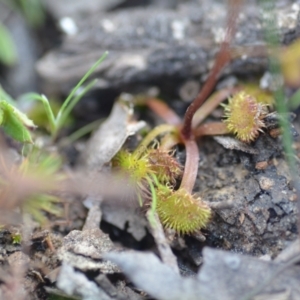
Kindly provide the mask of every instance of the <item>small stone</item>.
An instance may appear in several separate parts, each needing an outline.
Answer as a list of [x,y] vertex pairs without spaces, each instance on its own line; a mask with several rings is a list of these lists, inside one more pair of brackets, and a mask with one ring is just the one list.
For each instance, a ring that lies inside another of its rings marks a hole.
[[259,170],[265,170],[268,166],[268,161],[260,161],[262,162],[257,162],[255,166],[256,169]]
[[254,207],[253,209],[253,213],[258,213],[262,210],[258,207]]
[[269,133],[272,138],[276,138],[281,135],[281,130],[280,128],[277,128],[270,130]]
[[20,251],[16,251],[18,252],[15,252],[9,256],[7,262],[8,260],[9,265],[13,268],[19,269],[20,271],[20,268],[25,268],[26,264],[28,264],[30,261],[29,257],[27,255]]
[[274,185],[274,181],[269,178],[265,177],[261,177],[259,181],[259,186],[260,184],[261,189],[266,190],[270,190]]
[[292,194],[289,198],[289,200],[294,202],[295,201],[297,200],[297,194]]

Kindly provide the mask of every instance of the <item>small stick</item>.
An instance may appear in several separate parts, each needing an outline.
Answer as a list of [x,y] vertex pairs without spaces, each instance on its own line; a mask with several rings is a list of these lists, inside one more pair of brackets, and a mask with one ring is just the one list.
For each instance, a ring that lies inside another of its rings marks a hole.
[[53,244],[50,236],[48,234],[47,237],[46,236],[45,241],[49,249],[54,253],[56,252],[56,250]]
[[101,210],[100,209],[100,202],[96,200],[92,198],[87,200],[91,201],[91,205],[89,208],[88,214],[86,218],[85,223],[82,229],[83,231],[92,229],[99,228],[101,220],[102,214]]
[[[154,213],[155,222],[154,223],[149,221],[150,229],[152,234],[154,238],[161,258],[164,263],[169,266],[178,274],[179,274],[179,270],[176,257],[175,256],[172,251],[170,246],[165,236],[163,228],[159,219],[157,213]],[[153,214],[151,210],[148,210],[147,215],[148,220],[150,220],[150,218],[153,218]]]

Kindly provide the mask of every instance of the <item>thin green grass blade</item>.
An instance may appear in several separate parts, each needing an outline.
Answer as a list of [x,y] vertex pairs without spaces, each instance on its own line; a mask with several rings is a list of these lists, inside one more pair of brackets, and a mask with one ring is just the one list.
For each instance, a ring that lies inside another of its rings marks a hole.
[[290,110],[294,110],[298,108],[300,105],[300,89],[298,89],[292,96],[289,100],[289,108]]
[[[298,163],[297,165],[296,154],[293,147],[293,140],[290,128],[290,122],[288,116],[288,106],[285,100],[285,96],[284,91],[282,85],[278,84],[278,87],[274,94],[275,99],[275,103],[276,109],[281,117],[279,119],[279,123],[281,128],[282,134],[282,140],[283,146],[285,153],[286,158],[289,168],[291,176],[293,180],[293,185],[296,191],[297,198],[298,220],[298,228],[300,228],[300,184],[299,177],[297,173]],[[272,51],[277,49],[280,43],[280,40],[276,30],[277,26],[277,20],[275,12],[275,1],[271,0],[260,0],[261,7],[263,8],[263,14],[265,17],[264,24],[266,39],[269,45],[271,52],[269,53],[276,53]],[[280,78],[281,74],[280,66],[278,60],[275,56],[270,56],[270,69],[272,73],[275,78]],[[282,82],[280,79],[278,82]]]
[[[282,132],[282,140],[284,149],[286,156],[287,161],[291,170],[294,175],[296,163],[295,158],[295,153],[292,147],[293,141],[290,129],[290,124],[289,120],[287,116],[289,111],[285,99],[284,91],[279,79],[281,78],[281,68],[278,59],[274,56],[269,56],[269,62],[270,70],[274,78],[278,78],[278,84],[277,88],[274,93],[275,102],[275,106],[277,111],[281,117],[279,118],[279,122]],[[277,21],[275,10],[275,2],[272,0],[260,0],[260,4],[263,10],[264,21],[265,37],[269,47],[272,48],[269,50],[276,50],[280,45],[280,40],[276,29],[277,27]],[[270,53],[275,53],[275,51],[271,51]]]
[[41,95],[34,93],[27,93],[29,94],[25,94],[19,99],[22,101],[33,101],[33,100],[37,101],[41,101],[43,103],[46,113],[50,125],[50,129],[52,136],[56,131],[56,123],[54,115],[52,109],[46,96],[45,95]]
[[76,93],[78,90],[84,83],[87,79],[96,69],[104,60],[107,56],[108,55],[108,51],[106,51],[98,60],[87,72],[73,89],[63,104],[57,116],[56,121],[59,126],[61,126],[61,117],[64,113],[67,107],[70,103],[70,102],[74,101],[73,98]]
[[70,103],[65,109],[61,115],[56,119],[56,131],[59,131],[65,123],[68,117],[75,106],[86,93],[96,84],[97,80],[98,79],[96,79],[91,82],[85,87],[83,89],[76,97],[74,97]]
[[80,139],[82,137],[91,132],[99,126],[103,121],[103,119],[99,120],[97,120],[86,125],[82,127],[68,136],[68,137],[61,142],[60,145],[65,146],[69,145]]

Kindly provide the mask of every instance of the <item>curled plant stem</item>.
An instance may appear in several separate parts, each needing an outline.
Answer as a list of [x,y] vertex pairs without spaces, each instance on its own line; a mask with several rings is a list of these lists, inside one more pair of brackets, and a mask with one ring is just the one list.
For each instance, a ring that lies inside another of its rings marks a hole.
[[215,63],[209,74],[209,75],[203,87],[198,95],[194,101],[190,105],[185,113],[183,126],[181,132],[184,139],[190,139],[192,134],[192,130],[191,126],[193,117],[195,113],[204,102],[207,98],[213,89],[221,72],[223,68],[231,59],[230,50],[229,46],[232,39],[236,30],[236,21],[238,14],[241,0],[231,0],[228,4],[229,9],[227,25],[227,29],[226,33],[225,38],[220,48],[220,50],[216,58]]
[[187,192],[192,193],[193,188],[196,180],[198,171],[199,153],[198,147],[196,141],[193,139],[187,139],[189,140],[184,140],[184,142],[186,150],[186,158],[183,176],[181,181],[180,188],[184,188]]
[[139,156],[144,152],[147,148],[159,135],[167,133],[174,133],[176,134],[178,130],[176,126],[168,124],[163,124],[156,127],[147,134],[147,135],[138,146],[133,153]]
[[176,145],[180,143],[179,135],[177,134],[172,134],[172,133],[163,137],[160,143],[160,148],[165,150],[169,150],[176,146]]
[[210,135],[219,135],[228,134],[229,132],[225,123],[221,122],[213,122],[209,123],[203,124],[194,130],[194,133],[195,137],[198,137]]
[[149,108],[154,112],[168,124],[177,125],[181,124],[181,120],[180,118],[170,107],[160,100],[155,98],[150,98],[152,99],[148,99],[146,103]]
[[208,98],[205,102],[195,113],[192,120],[192,128],[195,128],[206,119],[206,118],[219,104],[225,100],[231,95],[239,91],[240,89],[241,88],[237,88],[229,87],[218,91]]

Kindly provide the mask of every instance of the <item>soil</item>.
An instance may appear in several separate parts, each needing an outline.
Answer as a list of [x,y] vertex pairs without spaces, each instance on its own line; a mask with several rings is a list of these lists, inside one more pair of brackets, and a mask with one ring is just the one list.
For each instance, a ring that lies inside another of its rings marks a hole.
[[[27,46],[16,46],[26,50],[18,66],[11,68],[0,66],[0,82],[11,95],[17,96],[32,89],[62,99],[104,51],[109,50],[111,55],[97,70],[94,76],[100,78],[96,88],[81,100],[74,111],[74,126],[62,133],[56,144],[52,145],[66,160],[63,170],[80,173],[85,168],[73,193],[64,194],[65,217],[60,219],[48,214],[49,228],[42,228],[30,219],[16,225],[9,224],[0,230],[0,299],[167,299],[265,299],[300,299],[300,292],[295,282],[300,278],[299,267],[298,231],[297,186],[285,160],[281,136],[272,137],[271,126],[252,144],[238,145],[229,138],[209,137],[199,140],[200,158],[197,180],[193,191],[212,207],[213,215],[207,227],[198,234],[179,236],[172,231],[153,227],[147,220],[145,210],[141,211],[135,198],[122,186],[115,186],[110,176],[107,164],[123,144],[133,148],[140,139],[139,131],[145,124],[156,125],[161,121],[149,111],[137,108],[134,114],[135,120],[128,121],[130,113],[119,113],[112,123],[106,123],[107,143],[100,139],[93,143],[91,138],[82,139],[67,146],[61,146],[60,141],[72,131],[93,120],[108,117],[114,102],[122,91],[135,95],[154,93],[162,98],[181,116],[204,82],[219,45],[218,37],[226,19],[226,5],[219,1],[139,1],[87,1],[85,6],[74,0],[73,4],[62,6],[61,1],[45,1],[47,17],[44,26],[38,30],[27,27],[22,16],[16,12],[10,12],[14,17],[5,24],[10,28],[24,28]],[[216,89],[221,89],[241,80],[261,79],[267,72],[268,59],[265,53],[253,54],[247,47],[265,43],[260,25],[261,19],[255,1],[248,2],[239,21],[238,33],[232,46],[237,52],[245,49],[244,55],[237,55],[223,72]],[[299,3],[292,1],[278,1],[276,9],[280,12],[278,33],[282,44],[289,44],[300,35]],[[66,15],[71,17],[79,33],[72,36],[62,32],[57,23]],[[300,158],[299,125],[299,111],[295,111],[296,117],[291,126],[297,158]],[[176,151],[175,157],[184,165],[185,151],[180,146]],[[89,180],[93,181],[90,191],[76,192]],[[19,86],[18,73],[26,71],[30,73]],[[279,278],[272,278],[282,265],[287,269],[286,273],[281,272]],[[22,233],[22,244],[14,239],[15,232]],[[17,151],[22,148],[11,141],[8,147]],[[100,195],[94,191],[105,185],[105,192]],[[216,119],[220,112],[216,110],[209,121]],[[266,278],[273,282],[259,288]],[[179,37],[182,27],[187,31],[185,36]],[[18,41],[18,33],[13,32],[13,38]],[[24,64],[30,60],[29,69]],[[293,91],[287,88],[286,95]],[[137,134],[128,134],[129,129]]]
[[[212,246],[258,256],[267,254],[273,257],[286,247],[288,243],[297,237],[297,205],[295,201],[296,197],[286,163],[281,155],[282,151],[278,145],[279,141],[264,135],[256,141],[254,148],[260,151],[258,155],[245,154],[239,151],[229,151],[212,141],[203,143],[202,156],[200,164],[198,189],[202,198],[211,201],[234,201],[234,207],[218,210],[208,228],[208,241]],[[262,161],[268,162],[266,168],[262,170],[256,169],[257,163]]]

